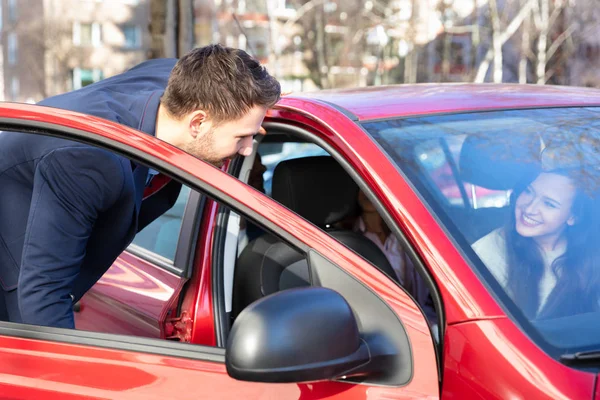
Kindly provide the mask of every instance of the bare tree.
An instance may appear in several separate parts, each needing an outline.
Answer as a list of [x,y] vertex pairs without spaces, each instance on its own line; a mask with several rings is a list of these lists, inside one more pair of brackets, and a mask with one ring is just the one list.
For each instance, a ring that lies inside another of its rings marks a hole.
[[179,57],[194,47],[194,13],[192,0],[150,0],[150,21],[149,28],[151,39],[151,46],[149,58],[175,57]]
[[575,24],[570,24],[565,30],[564,25],[564,13],[567,4],[566,1],[559,1],[539,0],[539,2],[533,10],[533,17],[534,25],[537,31],[536,56],[536,65],[535,69],[536,81],[539,84],[544,84],[555,74],[555,69],[549,69],[548,65],[553,56],[556,54],[565,41],[569,39],[575,30]]
[[[494,44],[490,47],[477,68],[477,73],[475,78],[475,82],[483,82],[487,73],[490,63],[494,59],[501,59],[502,46],[515,34],[524,21],[530,14],[537,1],[535,0],[526,0],[518,9],[514,16],[504,29],[498,27],[499,24],[496,24],[495,32],[492,34],[494,38],[493,40]],[[495,79],[503,77],[501,73],[495,73]],[[498,68],[498,62],[495,63],[495,68]],[[497,28],[500,32],[496,31]]]
[[344,2],[327,2],[327,8],[325,0],[313,0],[305,1],[299,0],[295,18],[291,19],[284,24],[281,30],[283,34],[291,31],[293,26],[297,25],[299,32],[303,38],[301,48],[305,56],[304,63],[308,71],[309,77],[318,88],[329,88],[337,85],[334,78],[336,76],[333,72],[339,67],[348,67],[360,70],[363,66],[366,45],[364,40],[368,25],[373,22],[364,16],[364,5],[362,1],[356,3]]

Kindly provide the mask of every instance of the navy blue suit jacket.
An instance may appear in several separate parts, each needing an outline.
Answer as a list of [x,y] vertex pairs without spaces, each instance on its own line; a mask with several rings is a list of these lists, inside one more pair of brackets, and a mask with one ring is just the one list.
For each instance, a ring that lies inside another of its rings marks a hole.
[[[181,185],[173,181],[155,195],[141,202],[149,168],[133,164],[127,159],[111,152],[80,143],[52,137],[13,132],[1,132],[0,138],[0,285],[6,296],[17,288],[18,306],[8,303],[10,320],[46,326],[74,327],[72,305],[98,280],[133,239],[137,232],[172,206],[177,198]],[[154,135],[159,102],[176,59],[161,59],[147,61],[121,74],[72,92],[46,99],[39,104],[95,115]]]

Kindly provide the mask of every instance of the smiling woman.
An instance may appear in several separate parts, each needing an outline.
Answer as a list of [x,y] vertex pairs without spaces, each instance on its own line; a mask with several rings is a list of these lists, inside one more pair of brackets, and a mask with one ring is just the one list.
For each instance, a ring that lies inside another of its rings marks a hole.
[[496,230],[476,242],[473,248],[495,277],[529,318],[535,318],[563,316],[579,312],[600,311],[596,288],[598,284],[597,275],[594,270],[600,260],[596,249],[599,225],[594,199],[586,194],[569,175],[569,170],[558,170],[550,172],[543,172],[533,177],[528,177],[516,187],[511,197],[511,210],[506,226]]
[[[365,123],[365,127],[384,148],[412,182],[464,252],[471,258],[473,267],[487,281],[511,316],[527,327],[532,320],[544,338],[547,331],[553,346],[561,348],[558,352],[598,348],[599,327],[578,317],[574,323],[561,322],[561,330],[540,330],[538,322],[546,319],[566,321],[571,317],[587,315],[596,320],[600,312],[600,225],[600,131],[597,108],[555,108],[547,109],[500,111],[400,119]],[[576,344],[571,340],[582,328],[582,323],[595,332],[587,335]],[[567,351],[560,343],[571,343]],[[491,194],[495,201],[486,201]]]

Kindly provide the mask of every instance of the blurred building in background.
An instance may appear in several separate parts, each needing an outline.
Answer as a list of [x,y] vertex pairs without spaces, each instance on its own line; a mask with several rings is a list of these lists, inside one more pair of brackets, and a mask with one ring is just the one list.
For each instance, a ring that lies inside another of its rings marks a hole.
[[90,83],[123,71],[146,59],[149,40],[147,31],[149,10],[146,0],[0,0],[0,14],[4,96],[6,101],[35,102],[47,97],[82,87]]
[[[281,81],[284,92],[387,84],[433,82],[510,82],[591,86],[600,86],[600,8],[597,0],[168,0],[0,0],[0,97],[10,101],[33,101],[79,87],[123,71],[151,56],[178,54],[188,48],[214,43],[242,48],[260,60]],[[171,50],[164,52],[155,50],[164,43]],[[149,27],[160,35],[150,38]]]

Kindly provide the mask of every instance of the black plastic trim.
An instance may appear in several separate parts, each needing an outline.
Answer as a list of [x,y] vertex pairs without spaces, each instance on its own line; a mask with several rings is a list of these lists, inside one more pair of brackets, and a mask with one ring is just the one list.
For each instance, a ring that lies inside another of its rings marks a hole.
[[188,201],[184,210],[180,234],[176,251],[174,264],[180,268],[183,272],[182,276],[188,279],[192,276],[200,225],[201,221],[200,217],[203,213],[204,207],[206,203],[206,197],[199,192],[194,190],[190,190]]
[[359,120],[358,116],[353,113],[347,109],[329,101],[321,99],[310,99],[316,103],[320,103],[325,104],[335,109],[346,116],[346,117],[355,122],[358,122]]
[[72,344],[144,353],[154,354],[166,356],[215,362],[225,364],[225,350],[217,348],[185,343],[174,342],[158,339],[143,338],[130,336],[83,331],[68,329],[46,327],[4,322],[0,322],[0,335],[46,341]]
[[215,317],[215,331],[218,347],[225,347],[229,326],[225,305],[224,280],[224,257],[227,232],[227,226],[230,214],[230,210],[226,207],[220,205],[218,209],[218,213],[216,221],[217,226],[214,235],[212,257],[212,287],[214,295],[213,298],[213,310]]
[[[229,316],[226,311],[224,287],[224,258],[227,233],[227,228],[231,211],[229,208],[219,204],[218,212],[214,234],[212,257],[212,287],[214,295],[213,298],[213,311],[215,318],[215,334],[218,347],[225,347],[230,328],[230,323]],[[244,157],[238,156],[231,161],[227,172],[231,175],[237,178],[243,165]]]
[[348,303],[353,310],[356,317],[361,336],[367,343],[372,357],[385,365],[384,370],[389,373],[373,377],[349,378],[343,381],[372,385],[385,386],[404,386],[411,382],[414,375],[414,361],[412,347],[403,323],[398,316],[382,298],[363,283],[312,249],[308,254],[309,265],[314,279],[314,285],[331,289],[339,293]]
[[132,243],[124,250],[131,254],[141,258],[150,263],[168,271],[176,275],[181,277],[184,275],[184,271],[176,266],[171,260],[151,251],[140,246]]

